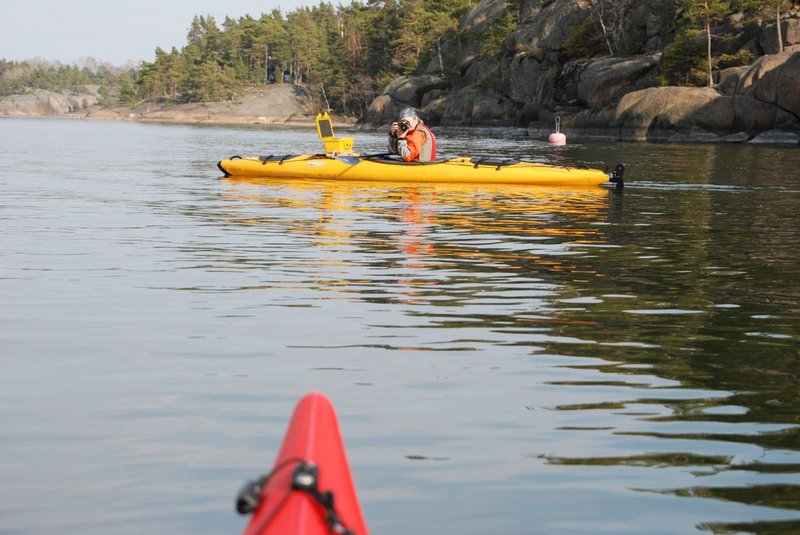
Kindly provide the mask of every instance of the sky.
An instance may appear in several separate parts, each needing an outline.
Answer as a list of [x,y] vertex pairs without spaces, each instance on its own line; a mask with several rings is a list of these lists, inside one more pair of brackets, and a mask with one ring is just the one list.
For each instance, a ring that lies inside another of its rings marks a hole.
[[302,6],[317,6],[320,0],[138,0],[134,2],[118,2],[113,0],[2,0],[0,11],[0,58],[18,61],[41,59],[69,64],[77,63],[83,58],[92,57],[101,62],[119,66],[153,60],[157,46],[169,52],[173,46],[179,49],[186,45],[186,36],[194,15],[212,15],[220,26],[227,15],[237,19],[248,14],[257,19],[262,13],[278,8],[285,14]]

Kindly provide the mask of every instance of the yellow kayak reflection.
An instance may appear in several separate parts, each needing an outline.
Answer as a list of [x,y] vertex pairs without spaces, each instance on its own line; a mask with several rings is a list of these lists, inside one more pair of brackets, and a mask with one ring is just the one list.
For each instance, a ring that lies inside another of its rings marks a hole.
[[[607,217],[609,196],[615,194],[603,188],[591,187],[554,188],[504,185],[384,183],[354,181],[346,182],[241,178],[228,177],[223,182],[231,186],[224,189],[222,195],[225,199],[291,209],[312,209],[316,214],[317,224],[310,228],[308,220],[297,221],[298,227],[286,231],[313,234],[343,244],[352,238],[359,214],[376,216],[385,220],[407,223],[409,228],[405,238],[414,243],[413,235],[421,235],[424,227],[441,226],[487,234],[522,234],[579,241],[593,241]],[[423,252],[432,252],[432,246],[408,243],[407,247]],[[259,224],[260,218],[249,220],[236,217],[239,223]],[[569,219],[570,224],[564,224],[559,219]],[[326,241],[320,245],[331,245],[332,241]]]
[[313,280],[306,281],[318,290],[330,291],[332,299],[348,299],[362,283],[368,288],[377,277],[385,277],[397,299],[413,304],[437,294],[441,278],[487,269],[499,277],[541,278],[545,273],[558,274],[557,280],[567,279],[578,285],[602,275],[591,262],[589,248],[607,245],[606,223],[609,218],[610,197],[616,193],[598,187],[552,188],[450,184],[379,184],[375,183],[226,178],[222,183],[223,217],[226,224],[250,226],[272,241],[277,234],[286,236],[285,250],[280,269],[315,273]]

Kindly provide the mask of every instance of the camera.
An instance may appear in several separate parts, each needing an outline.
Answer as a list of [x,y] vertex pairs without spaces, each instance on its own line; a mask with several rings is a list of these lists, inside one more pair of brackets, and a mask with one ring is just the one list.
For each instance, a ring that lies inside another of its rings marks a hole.
[[410,128],[410,124],[406,121],[400,121],[398,125],[399,129],[404,132],[408,130]]

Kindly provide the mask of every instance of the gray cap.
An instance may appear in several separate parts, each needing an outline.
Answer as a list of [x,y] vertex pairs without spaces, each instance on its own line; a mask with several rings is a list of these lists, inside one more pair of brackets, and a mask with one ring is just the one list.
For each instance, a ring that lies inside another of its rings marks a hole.
[[413,108],[407,107],[402,110],[399,115],[399,119],[408,118],[418,118],[418,114],[417,113]]

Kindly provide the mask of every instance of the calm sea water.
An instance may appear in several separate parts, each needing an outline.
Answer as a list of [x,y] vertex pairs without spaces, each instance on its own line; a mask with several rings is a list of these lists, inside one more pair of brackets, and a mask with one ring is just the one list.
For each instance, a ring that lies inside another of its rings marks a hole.
[[[440,132],[442,154],[505,155],[599,167],[625,162],[629,186],[623,193],[502,187],[405,186],[221,179],[214,162],[230,155],[297,153],[320,148],[313,130],[237,128],[7,118],[0,120],[0,474],[0,534],[237,533],[246,522],[232,510],[240,484],[270,467],[295,401],[309,390],[325,391],[336,405],[369,527],[374,534],[507,533],[559,534],[732,532],[774,534],[800,531],[800,150],[774,147],[585,143],[555,149],[515,132]],[[383,135],[355,133],[357,149],[381,152]]]

